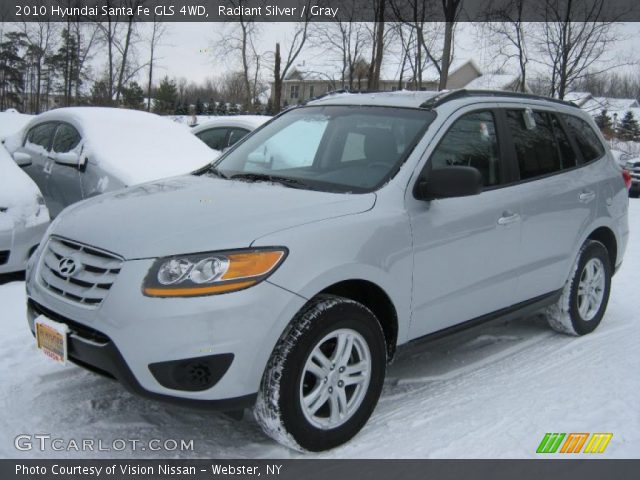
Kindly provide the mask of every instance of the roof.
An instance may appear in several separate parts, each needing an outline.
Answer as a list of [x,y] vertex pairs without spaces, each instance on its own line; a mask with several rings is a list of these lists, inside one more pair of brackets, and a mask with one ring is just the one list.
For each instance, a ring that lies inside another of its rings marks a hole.
[[576,106],[568,102],[550,98],[501,90],[479,90],[457,89],[458,90],[430,91],[406,91],[367,93],[330,93],[316,100],[310,101],[306,105],[355,105],[384,106],[414,108],[436,108],[445,103],[456,100],[462,100],[468,98],[505,101],[519,101],[550,102],[572,108],[576,108]]
[[588,101],[592,100],[593,96],[588,92],[575,91],[571,92],[565,94],[564,99],[565,101],[569,101],[574,103],[581,107]]
[[520,78],[519,75],[509,74],[487,73],[470,81],[464,88],[472,90],[504,90],[516,84]]

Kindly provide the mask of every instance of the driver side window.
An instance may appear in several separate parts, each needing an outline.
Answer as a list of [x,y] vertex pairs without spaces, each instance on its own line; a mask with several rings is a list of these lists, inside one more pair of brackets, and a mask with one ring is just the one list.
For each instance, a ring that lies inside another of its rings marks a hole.
[[494,115],[489,111],[467,113],[456,121],[442,139],[430,158],[431,167],[435,169],[450,166],[468,166],[476,168],[481,174],[484,187],[498,186],[501,182],[499,151]]

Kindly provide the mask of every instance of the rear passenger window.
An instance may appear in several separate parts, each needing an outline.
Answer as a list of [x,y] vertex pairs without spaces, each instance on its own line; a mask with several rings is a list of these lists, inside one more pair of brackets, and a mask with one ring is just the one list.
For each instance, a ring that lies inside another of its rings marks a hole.
[[57,129],[56,132],[53,145],[53,151],[59,153],[63,153],[71,151],[79,144],[81,139],[80,135],[75,128],[67,124],[60,124]]
[[570,132],[574,137],[582,154],[585,163],[595,160],[603,156],[605,152],[604,148],[597,135],[588,123],[581,119],[570,115],[563,115],[563,118],[570,130]]
[[55,129],[55,123],[49,122],[51,123],[46,123],[36,126],[30,130],[27,136],[25,143],[29,143],[37,145],[42,147],[48,150],[51,144],[51,140]]
[[432,168],[440,168],[448,166],[470,166],[479,170],[482,176],[484,186],[494,186],[500,184],[501,180],[498,144],[494,119],[492,112],[484,111],[470,113],[463,116],[456,121],[447,132],[431,156],[430,161]]
[[562,169],[565,169],[575,167],[577,164],[576,152],[575,152],[567,135],[555,114],[550,116],[555,137],[557,141],[560,152],[561,158]]
[[[560,154],[554,135],[549,115],[543,112],[534,112],[522,110],[509,110],[506,112],[508,124],[514,143],[521,179],[525,180],[553,173],[562,170]],[[526,118],[528,114],[532,116],[534,122],[527,124]]]

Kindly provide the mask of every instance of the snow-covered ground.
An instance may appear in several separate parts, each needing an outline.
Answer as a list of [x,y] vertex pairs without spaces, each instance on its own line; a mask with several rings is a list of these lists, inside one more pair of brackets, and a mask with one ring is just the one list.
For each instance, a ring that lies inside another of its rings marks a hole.
[[[631,200],[630,215],[632,235],[623,267],[614,279],[608,311],[597,332],[577,339],[552,332],[538,315],[511,322],[499,321],[434,342],[415,344],[403,349],[390,369],[380,403],[364,430],[347,445],[318,456],[323,457],[354,458],[482,458],[535,457],[536,448],[546,432],[613,432],[613,437],[603,457],[640,457],[640,308],[638,292],[640,285],[640,200]],[[301,456],[266,439],[250,416],[239,422],[220,414],[189,410],[139,398],[126,393],[120,385],[73,366],[59,367],[37,351],[25,322],[24,282],[15,281],[0,285],[0,457],[154,457],[181,457],[284,458]],[[92,438],[109,444],[115,439],[194,439],[194,452],[91,452],[79,455],[74,452],[20,452],[14,449],[15,435],[43,433],[66,439]]]

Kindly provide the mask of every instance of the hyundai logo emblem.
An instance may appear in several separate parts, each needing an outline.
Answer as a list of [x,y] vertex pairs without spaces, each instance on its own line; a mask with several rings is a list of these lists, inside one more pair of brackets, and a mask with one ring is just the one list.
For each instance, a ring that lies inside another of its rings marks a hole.
[[63,257],[59,262],[58,266],[58,270],[61,275],[66,278],[70,277],[79,270],[78,265],[74,259],[67,257]]

